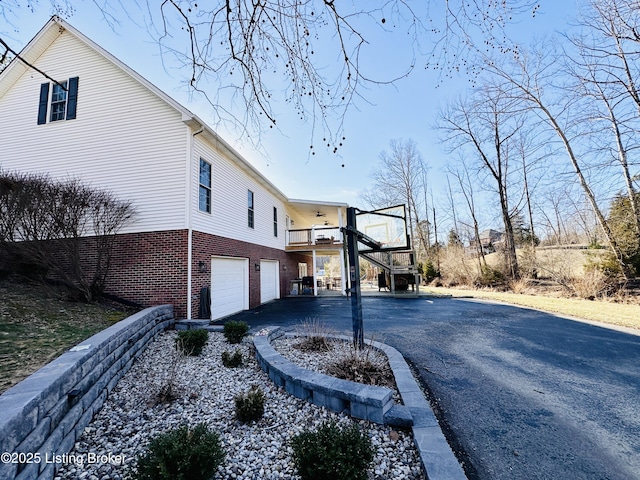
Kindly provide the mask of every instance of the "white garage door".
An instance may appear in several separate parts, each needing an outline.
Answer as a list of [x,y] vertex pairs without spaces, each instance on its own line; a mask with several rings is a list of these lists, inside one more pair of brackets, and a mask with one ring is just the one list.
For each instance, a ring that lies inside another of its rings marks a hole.
[[279,284],[279,261],[264,260],[260,260],[260,280],[261,302],[262,304],[280,297]]
[[213,257],[211,261],[211,309],[212,319],[218,319],[238,312],[249,308],[248,267],[248,259],[224,257]]

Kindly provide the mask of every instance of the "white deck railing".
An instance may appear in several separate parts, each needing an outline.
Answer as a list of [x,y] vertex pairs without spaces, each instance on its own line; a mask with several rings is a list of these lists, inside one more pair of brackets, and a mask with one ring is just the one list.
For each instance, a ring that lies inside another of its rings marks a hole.
[[314,245],[323,245],[342,244],[342,234],[339,227],[319,227],[317,228],[291,230],[287,231],[287,246]]

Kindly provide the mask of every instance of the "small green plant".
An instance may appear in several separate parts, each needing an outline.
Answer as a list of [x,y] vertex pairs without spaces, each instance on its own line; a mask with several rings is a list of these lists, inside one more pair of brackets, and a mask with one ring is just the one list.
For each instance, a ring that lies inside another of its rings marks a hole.
[[427,259],[425,263],[419,265],[421,271],[423,276],[423,280],[428,283],[438,276],[438,273],[431,259]]
[[225,367],[230,368],[234,368],[238,367],[242,365],[243,361],[242,355],[239,349],[236,349],[234,353],[232,354],[225,350],[222,354],[222,362]]
[[239,395],[234,398],[236,410],[236,418],[242,422],[248,422],[260,419],[264,413],[265,396],[262,390],[257,386],[253,386],[248,392]]
[[504,281],[504,275],[498,270],[486,265],[482,265],[481,269],[479,274],[474,281],[474,285],[477,287],[489,287],[498,285]]
[[194,356],[200,355],[208,339],[208,331],[203,329],[196,329],[192,330],[179,331],[176,341],[176,348],[187,355]]
[[229,321],[224,324],[223,333],[227,341],[232,344],[237,344],[241,342],[244,336],[246,336],[249,330],[249,327],[247,323],[242,321]]
[[373,462],[375,450],[369,437],[359,429],[355,423],[342,428],[333,422],[323,424],[315,431],[304,431],[292,439],[291,443],[294,453],[294,463],[298,474],[302,480],[366,480],[368,476],[367,471]]
[[128,477],[132,480],[178,480],[211,479],[225,458],[225,453],[221,444],[218,434],[210,429],[205,423],[200,423],[192,429],[186,426],[165,432],[152,439],[146,452],[138,456],[134,469]]

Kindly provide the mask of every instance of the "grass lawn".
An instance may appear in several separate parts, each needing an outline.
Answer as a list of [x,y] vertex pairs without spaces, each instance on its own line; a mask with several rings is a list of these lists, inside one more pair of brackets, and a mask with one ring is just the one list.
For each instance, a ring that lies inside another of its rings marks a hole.
[[0,394],[70,348],[96,333],[127,317],[129,313],[95,303],[86,304],[61,300],[61,292],[39,284],[22,283],[13,279],[0,279]]
[[423,287],[420,292],[441,295],[451,295],[455,297],[469,297],[492,300],[536,309],[568,316],[636,329],[640,329],[640,305],[629,304],[568,298],[561,298],[478,290],[469,290],[438,287]]

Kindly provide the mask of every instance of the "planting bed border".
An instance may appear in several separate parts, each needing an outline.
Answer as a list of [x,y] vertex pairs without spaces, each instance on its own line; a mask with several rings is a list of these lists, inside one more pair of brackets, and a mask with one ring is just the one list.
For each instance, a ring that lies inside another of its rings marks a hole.
[[[335,411],[346,412],[355,417],[379,423],[412,428],[414,441],[419,453],[423,467],[429,480],[465,480],[466,476],[444,436],[432,410],[403,356],[394,348],[379,342],[365,341],[370,345],[386,354],[404,405],[393,405],[392,391],[384,387],[369,386],[333,377],[301,368],[283,357],[271,346],[270,341],[286,334],[280,327],[267,327],[253,337],[258,362],[261,367],[277,385],[284,387],[287,392],[299,398]],[[341,335],[333,335],[329,337],[351,342],[353,338]]]
[[[96,412],[100,410],[109,393],[157,333],[174,325],[173,305],[165,305],[145,309],[103,330],[69,350],[24,380],[0,395],[0,452],[4,452],[0,468],[0,480],[52,479],[61,465],[52,461],[55,455],[64,455],[70,451]],[[20,454],[26,455],[14,455],[19,462],[14,463],[12,457],[5,458],[6,454]]]

